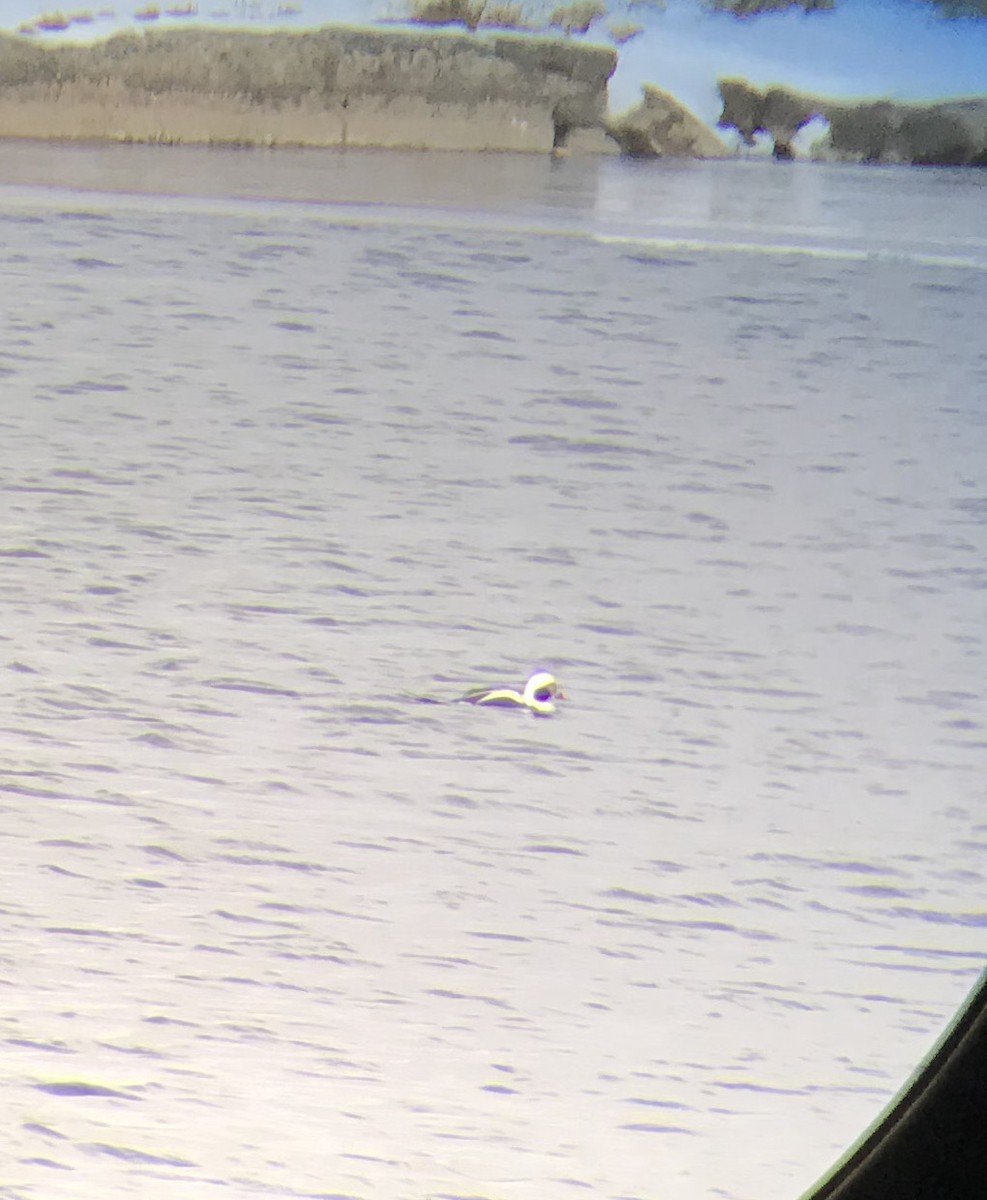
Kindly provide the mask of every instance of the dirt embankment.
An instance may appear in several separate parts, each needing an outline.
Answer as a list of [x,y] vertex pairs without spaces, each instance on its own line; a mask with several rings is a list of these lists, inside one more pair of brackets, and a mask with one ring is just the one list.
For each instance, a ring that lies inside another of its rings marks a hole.
[[39,46],[19,37],[0,36],[0,137],[234,144],[428,148],[546,152],[568,144],[577,149],[604,151],[607,84],[618,58],[611,48],[513,36],[479,37],[437,32],[378,31],[337,27],[299,33],[187,30],[119,35],[92,45]]
[[740,79],[720,79],[719,86],[723,107],[719,125],[736,129],[749,145],[759,131],[774,138],[776,157],[791,157],[791,144],[798,131],[816,117],[825,118],[831,128],[815,152],[818,157],[852,162],[960,166],[987,166],[987,96],[930,103],[899,103],[887,100],[848,101],[810,95],[779,86],[761,90]]
[[609,121],[608,132],[625,156],[638,158],[676,157],[721,158],[730,154],[720,138],[694,114],[669,93],[646,82],[642,87],[642,98],[639,104],[628,112]]

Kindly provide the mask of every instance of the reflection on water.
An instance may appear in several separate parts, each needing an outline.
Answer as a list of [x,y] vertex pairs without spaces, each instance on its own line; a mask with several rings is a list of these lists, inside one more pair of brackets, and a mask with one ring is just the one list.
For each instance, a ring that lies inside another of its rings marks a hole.
[[[5,251],[2,436],[3,737],[4,1085],[14,1196],[229,1194],[408,1196],[792,1197],[811,1182],[895,1090],[974,980],[983,955],[984,596],[985,274],[920,262],[853,259],[850,222],[823,237],[838,254],[734,253],[723,190],[708,210],[706,250],[650,237],[684,195],[717,192],[706,168],[667,172],[652,211],[633,206],[650,176],[618,165],[442,158],[472,170],[408,183],[390,189],[384,156],[351,156],[345,201],[416,204],[415,220],[356,221],[352,208],[96,199],[11,189],[0,209]],[[284,173],[323,158],[219,155],[216,175],[201,176],[202,152],[141,152],[140,163],[168,163],[172,190],[284,194]],[[556,719],[413,700],[483,681],[518,683],[536,666],[552,668],[571,697]],[[777,174],[755,188],[752,210],[788,223]],[[461,189],[497,173],[503,189],[479,221]],[[106,152],[69,148],[72,177],[102,172]],[[945,173],[917,173],[917,213]],[[420,220],[428,205],[455,207],[444,230]],[[616,238],[554,237],[523,231],[537,225]],[[231,187],[229,173],[249,168],[261,182]]]
[[[958,169],[858,168],[835,164],[776,164],[750,160],[637,162],[611,158],[548,159],[534,155],[470,155],[392,151],[260,150],[129,145],[97,146],[16,142],[5,145],[0,180],[10,202],[23,185],[155,195],[158,207],[165,196],[219,197],[222,211],[230,211],[232,199],[289,201],[295,206],[334,204],[338,215],[444,224],[448,227],[522,228],[734,248],[787,250],[832,256],[883,257],[951,266],[987,267],[987,183],[982,172]],[[32,190],[26,200],[36,207],[42,195]]]

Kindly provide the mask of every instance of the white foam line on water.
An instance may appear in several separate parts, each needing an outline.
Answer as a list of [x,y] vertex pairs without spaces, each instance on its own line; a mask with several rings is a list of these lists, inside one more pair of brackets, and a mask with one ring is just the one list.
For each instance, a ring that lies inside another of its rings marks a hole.
[[898,263],[913,265],[987,271],[987,261],[952,255],[940,255],[882,248],[874,249],[834,246],[821,246],[787,242],[747,242],[734,240],[698,239],[690,238],[591,233],[593,240],[605,244],[614,244],[665,251],[672,250],[699,253],[718,251],[778,256],[791,255],[831,260]]
[[308,220],[336,226],[365,227],[409,226],[440,230],[473,230],[592,240],[600,244],[703,254],[713,252],[805,257],[843,261],[893,263],[945,269],[987,271],[987,243],[982,258],[880,247],[823,246],[791,241],[749,241],[708,237],[609,232],[594,226],[595,214],[565,219],[560,213],[540,221],[503,212],[433,206],[404,206],[378,203],[207,196],[94,190],[40,185],[0,185],[0,210],[19,209],[97,213],[103,211],[148,214],[174,212],[212,216],[247,216],[283,220]]
[[54,212],[68,211],[94,214],[105,211],[147,214],[175,212],[213,216],[240,216],[316,220],[330,225],[375,226],[399,226],[410,225],[440,229],[459,228],[492,229],[560,236],[588,236],[593,232],[574,222],[567,227],[563,221],[542,224],[527,218],[513,218],[507,213],[430,206],[426,207],[387,205],[370,201],[356,202],[296,200],[282,198],[216,197],[154,193],[116,192],[37,185],[0,185],[0,211],[16,208]]

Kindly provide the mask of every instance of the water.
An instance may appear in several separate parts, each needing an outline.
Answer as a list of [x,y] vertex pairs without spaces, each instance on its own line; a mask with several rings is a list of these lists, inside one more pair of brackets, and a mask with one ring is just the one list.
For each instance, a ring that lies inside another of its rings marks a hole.
[[[11,146],[0,201],[5,263],[0,407],[3,717],[2,829],[4,1199],[245,1195],[552,1200],[556,1197],[790,1199],[809,1186],[899,1086],[977,977],[985,935],[985,432],[987,285],[982,177],[972,173],[795,169],[741,163],[656,166],[445,156],[267,154]],[[483,681],[516,683],[541,665],[558,673],[571,698],[557,718],[414,702]]]

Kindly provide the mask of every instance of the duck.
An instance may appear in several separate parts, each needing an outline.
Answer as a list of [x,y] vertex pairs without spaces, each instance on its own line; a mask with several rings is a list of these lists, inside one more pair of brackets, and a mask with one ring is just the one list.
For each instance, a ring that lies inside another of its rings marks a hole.
[[556,711],[555,699],[567,699],[553,675],[543,670],[531,675],[521,691],[510,688],[496,688],[492,689],[483,687],[472,689],[460,697],[460,701],[482,706],[526,708],[537,715],[550,715]]

